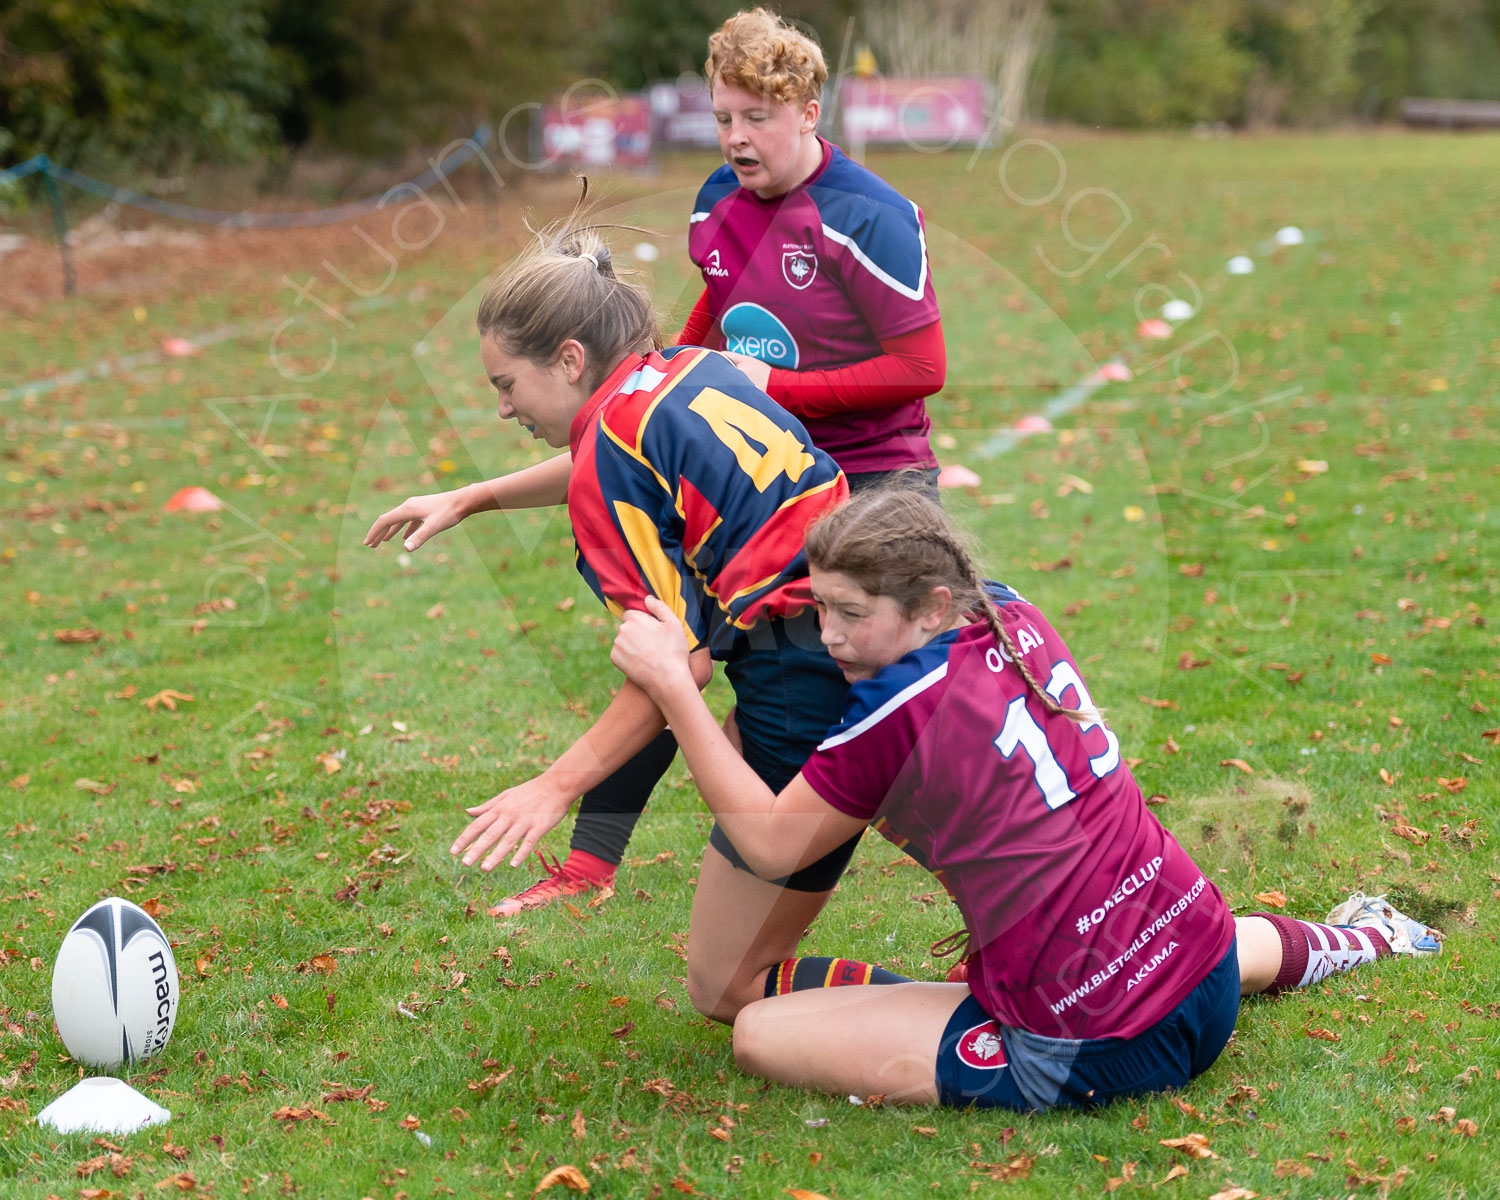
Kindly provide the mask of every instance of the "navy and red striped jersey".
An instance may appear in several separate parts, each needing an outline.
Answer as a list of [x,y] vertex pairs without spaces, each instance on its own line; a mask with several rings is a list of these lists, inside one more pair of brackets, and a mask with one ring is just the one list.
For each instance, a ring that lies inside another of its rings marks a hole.
[[773,402],[719,353],[696,347],[679,347],[628,359],[613,372],[574,419],[569,435],[573,462],[567,500],[581,575],[614,615],[643,608],[645,595],[655,595],[678,613],[693,648],[708,645],[715,658],[724,659],[737,632],[768,618],[789,615],[811,604],[803,534],[814,518],[847,496],[847,483],[835,462],[816,447],[799,421]]

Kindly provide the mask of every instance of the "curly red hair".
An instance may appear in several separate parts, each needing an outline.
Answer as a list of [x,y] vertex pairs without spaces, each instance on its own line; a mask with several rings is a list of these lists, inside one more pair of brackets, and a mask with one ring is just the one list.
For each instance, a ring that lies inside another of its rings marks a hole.
[[780,103],[805,103],[820,99],[822,87],[828,77],[827,63],[817,42],[766,9],[759,7],[732,15],[710,38],[705,73],[712,87],[719,79],[771,98]]

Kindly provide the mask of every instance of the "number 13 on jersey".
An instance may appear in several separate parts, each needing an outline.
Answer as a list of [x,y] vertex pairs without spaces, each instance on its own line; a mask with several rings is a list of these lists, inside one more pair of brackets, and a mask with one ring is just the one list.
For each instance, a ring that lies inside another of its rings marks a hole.
[[[1077,797],[1043,730],[1029,711],[1024,694],[1012,699],[1008,704],[1002,729],[992,744],[1008,762],[1021,750],[1032,763],[1034,780],[1048,808],[1054,811]],[[1084,737],[1096,729],[1104,735],[1105,749],[1087,760],[1094,778],[1103,779],[1120,765],[1118,738],[1104,723],[1075,667],[1065,659],[1054,666],[1044,689],[1047,695],[1060,704],[1094,716],[1078,722],[1068,721],[1069,732],[1063,735]],[[1074,696],[1065,699],[1070,690]]]

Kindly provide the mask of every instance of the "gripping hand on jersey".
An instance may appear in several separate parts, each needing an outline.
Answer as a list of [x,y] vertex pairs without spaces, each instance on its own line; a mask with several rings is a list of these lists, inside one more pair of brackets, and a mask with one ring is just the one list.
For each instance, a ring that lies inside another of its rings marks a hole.
[[628,678],[658,702],[666,695],[683,690],[696,694],[698,688],[690,666],[689,647],[681,622],[671,608],[655,596],[646,596],[645,603],[647,611],[626,611],[611,651],[611,662]]

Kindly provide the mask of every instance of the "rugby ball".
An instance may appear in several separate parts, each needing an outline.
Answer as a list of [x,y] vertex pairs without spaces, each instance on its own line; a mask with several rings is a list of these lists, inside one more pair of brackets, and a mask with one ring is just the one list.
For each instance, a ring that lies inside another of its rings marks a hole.
[[162,930],[145,910],[127,900],[111,897],[94,904],[77,920],[66,935],[55,960],[52,983],[53,1014],[61,1039],[72,1058],[89,1066],[111,1068],[145,1059],[162,1051],[171,1035],[181,995],[173,954]]

